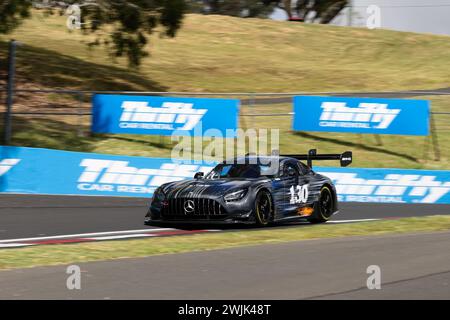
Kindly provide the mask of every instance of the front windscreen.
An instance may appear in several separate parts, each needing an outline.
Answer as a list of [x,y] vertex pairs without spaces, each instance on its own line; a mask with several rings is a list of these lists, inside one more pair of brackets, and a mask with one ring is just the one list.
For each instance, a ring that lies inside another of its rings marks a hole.
[[273,176],[276,174],[276,170],[269,164],[265,165],[261,164],[219,164],[205,177],[208,179],[235,178],[257,178],[265,176]]

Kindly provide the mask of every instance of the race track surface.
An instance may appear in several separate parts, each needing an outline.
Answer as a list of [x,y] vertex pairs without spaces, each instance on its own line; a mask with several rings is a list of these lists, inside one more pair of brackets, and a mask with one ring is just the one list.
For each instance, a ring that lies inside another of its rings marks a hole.
[[[0,240],[35,237],[54,236],[72,234],[142,229],[152,229],[153,227],[143,225],[143,220],[147,210],[149,199],[139,198],[95,197],[65,196],[30,195],[17,195],[1,194],[0,199]],[[340,213],[333,218],[333,220],[373,219],[419,216],[442,214],[450,214],[450,205],[418,204],[410,205],[400,204],[340,203]]]
[[[44,267],[7,271],[0,271],[0,299],[182,299],[383,299],[450,299],[450,231],[429,234],[390,235],[371,237],[355,237],[335,239],[303,241],[199,252],[155,256],[144,258],[85,263],[81,264],[81,290],[67,290],[66,285],[66,266]],[[368,290],[366,284],[368,275],[366,271],[369,265],[378,265],[381,269],[381,290]]]
[[[0,299],[221,299],[450,299],[450,231],[430,234],[391,235],[372,237],[358,237],[294,242],[218,250],[78,264],[82,271],[82,290],[67,290],[65,285],[67,279],[66,266],[44,267],[6,271],[0,271]],[[96,232],[139,230],[158,230],[142,224],[149,200],[140,198],[123,198],[27,195],[2,195],[0,197],[0,240],[27,237],[49,236]],[[341,203],[340,213],[333,220],[378,219],[445,214],[450,214],[450,205]],[[376,264],[382,268],[382,290],[367,290],[367,266]],[[295,224],[280,227],[302,227]]]

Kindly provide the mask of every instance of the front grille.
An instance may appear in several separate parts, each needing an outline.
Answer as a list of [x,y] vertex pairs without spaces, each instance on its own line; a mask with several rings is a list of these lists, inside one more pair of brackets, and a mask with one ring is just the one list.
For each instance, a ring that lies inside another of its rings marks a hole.
[[[223,207],[220,203],[215,200],[206,198],[173,198],[168,200],[167,205],[162,208],[162,215],[166,217],[188,217],[200,219],[205,218],[218,218],[223,217],[226,213]],[[188,200],[193,207],[194,207],[192,211],[184,209]]]

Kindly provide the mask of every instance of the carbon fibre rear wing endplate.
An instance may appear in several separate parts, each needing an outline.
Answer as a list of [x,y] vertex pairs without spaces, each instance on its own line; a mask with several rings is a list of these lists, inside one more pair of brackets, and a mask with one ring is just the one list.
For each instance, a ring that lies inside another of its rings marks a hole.
[[282,156],[291,157],[300,160],[306,160],[307,162],[308,167],[312,168],[312,161],[315,160],[339,160],[342,167],[345,167],[352,163],[352,152],[350,151],[345,151],[344,153],[340,154],[317,154],[317,150],[316,149],[313,149],[309,150],[308,154],[298,154],[284,155]]

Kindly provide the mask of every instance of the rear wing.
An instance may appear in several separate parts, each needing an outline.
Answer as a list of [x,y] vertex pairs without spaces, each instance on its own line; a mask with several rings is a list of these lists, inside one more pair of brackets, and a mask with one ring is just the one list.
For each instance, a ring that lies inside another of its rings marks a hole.
[[317,154],[317,150],[316,149],[313,149],[309,150],[308,154],[298,154],[284,155],[282,156],[291,157],[300,160],[306,160],[307,162],[308,167],[312,168],[312,161],[315,160],[339,160],[342,167],[345,167],[352,163],[352,152],[350,151],[345,151],[344,153],[340,154]]

